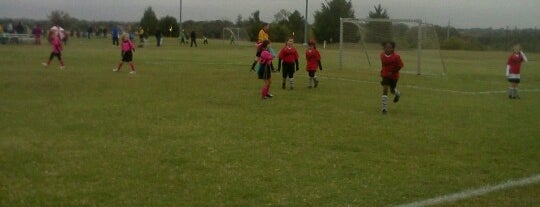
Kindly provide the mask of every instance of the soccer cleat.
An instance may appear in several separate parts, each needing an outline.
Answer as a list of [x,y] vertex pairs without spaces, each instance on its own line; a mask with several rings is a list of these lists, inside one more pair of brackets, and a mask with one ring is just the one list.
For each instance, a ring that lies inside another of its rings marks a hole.
[[396,94],[394,97],[393,102],[396,103],[398,102],[400,98],[400,94]]
[[112,70],[113,72],[117,72],[120,71],[116,68],[113,68]]
[[382,109],[382,113],[383,115],[387,114],[387,110],[386,109]]
[[273,95],[269,93],[265,96],[268,98],[272,98],[273,96]]
[[136,74],[136,71],[131,71],[130,74]]
[[47,67],[49,65],[47,63],[43,62],[42,63],[41,62],[42,66]]
[[62,70],[65,69],[65,66],[60,66],[61,71]]

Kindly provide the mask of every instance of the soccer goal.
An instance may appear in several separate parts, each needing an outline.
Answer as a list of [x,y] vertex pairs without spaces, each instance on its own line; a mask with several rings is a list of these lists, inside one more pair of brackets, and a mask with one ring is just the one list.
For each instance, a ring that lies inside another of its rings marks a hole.
[[396,42],[396,52],[401,56],[405,66],[401,71],[405,73],[411,73],[421,75],[446,75],[446,67],[441,52],[436,30],[434,25],[426,23],[418,19],[380,19],[368,18],[364,19],[340,18],[339,64],[340,68],[368,68],[374,70],[380,69],[380,61],[379,56],[382,51],[381,42],[390,40]]
[[249,37],[246,30],[243,28],[238,28],[227,27],[223,28],[223,33],[222,37],[224,43],[234,45],[244,45],[249,43]]

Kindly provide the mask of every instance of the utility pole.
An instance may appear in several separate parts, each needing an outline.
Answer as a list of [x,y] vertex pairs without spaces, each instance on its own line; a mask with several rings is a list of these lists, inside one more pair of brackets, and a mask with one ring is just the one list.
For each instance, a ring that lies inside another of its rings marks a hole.
[[304,45],[307,45],[307,41],[308,29],[308,0],[306,0],[305,15],[305,20],[304,37]]
[[179,34],[182,33],[182,0],[179,0]]

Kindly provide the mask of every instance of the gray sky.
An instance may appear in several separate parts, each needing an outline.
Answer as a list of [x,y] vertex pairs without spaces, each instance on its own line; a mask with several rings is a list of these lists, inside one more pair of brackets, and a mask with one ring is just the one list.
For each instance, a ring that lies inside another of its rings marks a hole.
[[[531,28],[540,28],[540,0],[352,0],[356,18],[365,18],[375,5],[380,4],[387,9],[391,18],[408,18],[421,19],[437,25],[447,25],[449,20],[452,26],[459,28],[502,28],[506,27]],[[60,10],[65,11],[75,18],[89,20],[139,21],[144,11],[148,6],[152,7],[158,18],[168,15],[179,18],[179,0],[0,0],[0,18],[19,18],[46,19],[52,10]],[[281,9],[291,11],[297,10],[304,14],[306,0],[183,0],[182,20],[229,20],[234,22],[239,14],[246,20],[254,11],[259,10],[263,21],[271,22],[274,15]],[[309,0],[308,22],[313,23],[313,11],[320,10],[324,0]]]

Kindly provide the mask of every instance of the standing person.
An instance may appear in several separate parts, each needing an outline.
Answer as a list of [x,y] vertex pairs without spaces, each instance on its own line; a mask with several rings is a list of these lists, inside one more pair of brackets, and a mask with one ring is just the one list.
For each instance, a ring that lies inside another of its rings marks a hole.
[[160,47],[162,42],[162,34],[161,30],[157,29],[155,35],[157,43],[157,47]]
[[118,26],[113,26],[111,36],[112,34],[112,41],[113,45],[118,46],[119,46],[119,42],[120,30]]
[[186,39],[186,35],[183,29],[180,33],[180,45],[188,44],[187,43]]
[[207,37],[203,35],[203,44],[206,45],[208,44],[208,38]]
[[259,50],[259,46],[262,42],[268,40],[269,42],[269,33],[268,35],[269,29],[269,25],[268,23],[264,23],[262,28],[261,29],[258,34],[258,39],[256,44],[257,46],[257,50],[255,59],[251,67],[251,71],[255,71],[255,67],[257,63],[258,61],[259,63],[259,58],[260,54]]
[[51,40],[52,47],[52,51],[49,58],[48,62],[45,63],[44,61],[42,64],[43,66],[48,67],[55,56],[57,57],[60,63],[60,69],[64,69],[65,68],[64,63],[62,59],[62,52],[63,48],[62,43],[62,33],[59,31],[61,30],[58,30],[54,31],[54,36],[52,42]]
[[316,43],[313,39],[308,42],[308,49],[306,52],[307,71],[308,73],[309,79],[309,83],[308,87],[311,88],[316,88],[318,85],[319,81],[316,76],[315,74],[317,70],[317,68],[322,71],[323,70],[321,62],[321,57],[319,52],[316,48]]
[[194,43],[196,48],[197,47],[196,36],[196,35],[195,31],[192,31],[190,35],[191,42],[190,47],[194,47],[193,46]]
[[261,43],[260,48],[261,52],[259,60],[260,61],[258,73],[258,78],[264,80],[264,84],[261,90],[261,98],[264,99],[271,98],[274,96],[270,93],[271,79],[271,72],[270,65],[274,57],[270,52],[268,49],[269,47],[270,41],[266,40]]
[[520,82],[520,77],[521,63],[523,62],[527,62],[528,60],[527,58],[521,49],[521,45],[517,44],[513,46],[513,52],[509,57],[507,61],[506,72],[507,79],[510,84],[510,86],[508,92],[508,97],[511,99],[518,99],[520,98],[518,94],[518,86]]
[[124,62],[126,62],[130,64],[131,70],[130,74],[134,74],[136,73],[134,65],[132,61],[133,61],[133,54],[135,51],[135,47],[133,43],[129,40],[128,35],[129,34],[123,34],[122,36],[121,53],[122,59],[117,68],[114,68],[113,71],[116,72],[120,71],[122,67]]
[[41,36],[43,31],[40,25],[38,24],[37,24],[33,31],[34,37],[35,38],[35,42],[33,42],[37,45],[41,45]]
[[140,39],[139,38],[140,42],[139,47],[143,47],[144,45],[144,30],[142,26],[140,26],[138,30],[138,34]]
[[283,77],[282,84],[282,89],[286,89],[286,81],[288,76],[290,84],[290,90],[294,89],[294,72],[299,70],[299,64],[298,60],[299,56],[297,51],[293,45],[293,39],[289,38],[287,42],[285,47],[282,48],[278,56],[279,58],[278,67],[278,71],[280,71],[283,63],[283,67],[282,76]]
[[382,79],[381,84],[383,88],[383,94],[381,98],[382,104],[382,114],[387,114],[388,90],[390,88],[390,92],[395,95],[393,101],[395,103],[399,102],[400,96],[400,92],[397,88],[397,84],[399,77],[399,71],[404,65],[401,59],[399,54],[395,53],[395,48],[396,44],[392,41],[388,41],[381,43],[384,51],[380,53],[381,66],[381,75]]

